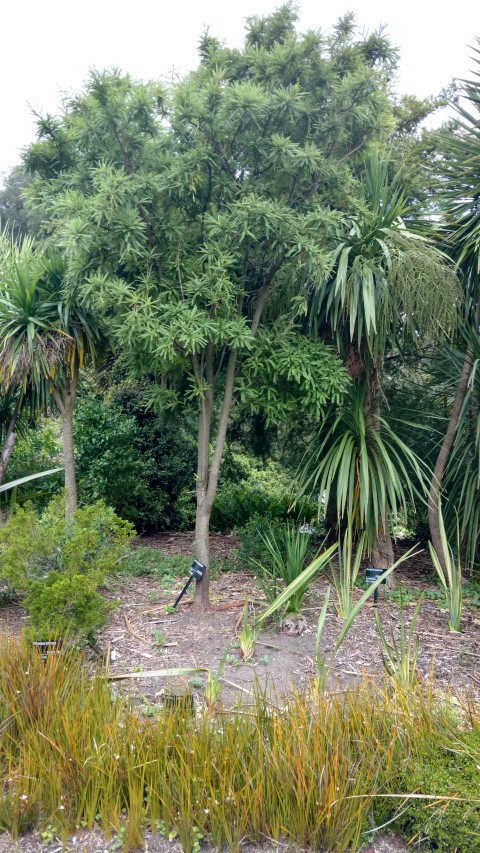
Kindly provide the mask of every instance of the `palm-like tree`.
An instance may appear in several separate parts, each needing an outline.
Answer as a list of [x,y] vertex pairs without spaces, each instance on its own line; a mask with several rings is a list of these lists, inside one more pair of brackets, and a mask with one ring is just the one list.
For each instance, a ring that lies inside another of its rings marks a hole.
[[[323,485],[328,494],[334,489],[339,517],[356,505],[362,511],[357,513],[357,524],[366,530],[374,566],[386,568],[393,563],[393,550],[388,528],[389,513],[395,514],[398,499],[404,494],[401,479],[406,482],[408,491],[412,488],[411,473],[421,475],[421,466],[387,427],[381,416],[382,374],[386,354],[408,339],[415,344],[455,326],[460,293],[457,280],[449,261],[407,222],[408,211],[396,181],[388,182],[388,163],[375,151],[366,165],[363,183],[363,209],[358,216],[345,222],[342,237],[333,255],[331,269],[313,300],[312,311],[319,327],[330,328],[345,359],[353,384],[351,417],[343,420],[345,432],[342,440],[338,440],[339,421],[336,428],[337,448],[329,468],[319,461]],[[316,440],[323,443],[331,426],[325,421]],[[314,465],[309,477],[316,474]]]
[[[443,561],[440,537],[440,522],[438,508],[438,496],[447,480],[449,494],[456,499],[447,505],[446,512],[447,523],[452,521],[450,507],[458,509],[468,545],[467,554],[470,561],[475,558],[478,532],[480,475],[478,469],[479,442],[478,435],[478,381],[476,377],[479,348],[478,344],[480,315],[480,90],[479,71],[475,71],[475,79],[463,82],[462,94],[464,100],[456,104],[458,128],[455,133],[449,133],[444,139],[444,159],[442,163],[443,209],[444,216],[443,229],[447,244],[461,271],[464,290],[464,321],[459,343],[463,357],[458,369],[449,422],[435,464],[429,494],[429,519],[431,539],[439,560]],[[476,48],[474,60],[480,68],[480,50]],[[462,106],[466,99],[468,106]]]
[[80,370],[87,354],[93,357],[100,339],[100,333],[92,314],[73,298],[67,298],[64,291],[65,267],[63,258],[53,251],[36,252],[30,243],[24,243],[21,248],[13,247],[12,251],[3,253],[0,268],[0,377],[4,388],[16,387],[25,390],[31,384],[42,397],[51,394],[62,418],[66,503],[66,514],[71,515],[77,507],[77,497],[73,443],[73,416]]

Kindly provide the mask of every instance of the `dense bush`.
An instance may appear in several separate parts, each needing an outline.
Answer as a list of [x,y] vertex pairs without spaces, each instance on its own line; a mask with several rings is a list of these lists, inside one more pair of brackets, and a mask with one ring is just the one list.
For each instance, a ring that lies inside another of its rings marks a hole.
[[142,391],[129,383],[111,389],[106,401],[94,395],[85,396],[79,403],[75,419],[75,442],[80,500],[87,502],[100,498],[113,507],[123,517],[131,521],[139,532],[191,527],[194,516],[195,501],[194,480],[196,461],[195,441],[185,427],[185,420],[175,413],[158,414],[148,408]]
[[211,529],[223,532],[244,527],[253,518],[271,520],[305,519],[310,520],[316,517],[318,508],[316,503],[303,499],[296,503],[290,479],[284,470],[275,462],[271,460],[265,463],[243,454],[233,453],[230,449],[212,512]]
[[24,507],[18,507],[0,531],[0,577],[12,592],[26,592],[24,603],[31,617],[32,625],[39,636],[45,637],[51,632],[61,633],[70,632],[92,640],[94,632],[105,622],[107,604],[97,591],[107,574],[117,570],[121,559],[125,556],[128,542],[134,532],[131,524],[120,519],[113,510],[100,501],[91,506],[81,508],[69,519],[65,520],[63,500],[57,496],[39,516],[29,503]]
[[[60,424],[53,419],[44,417],[40,419],[38,424],[17,437],[8,469],[7,481],[12,481],[25,476],[62,465],[62,454],[60,436]],[[36,508],[44,508],[53,495],[61,490],[64,478],[62,472],[50,476],[44,480],[40,480],[18,487],[16,494],[16,501],[34,500]],[[11,499],[9,494],[7,500]]]
[[80,500],[87,503],[101,499],[114,508],[123,517],[142,528],[144,520],[144,510],[149,498],[148,484],[152,467],[150,459],[143,455],[139,443],[135,418],[122,412],[118,407],[103,402],[95,397],[88,397],[80,401],[76,412],[74,426],[77,473]]

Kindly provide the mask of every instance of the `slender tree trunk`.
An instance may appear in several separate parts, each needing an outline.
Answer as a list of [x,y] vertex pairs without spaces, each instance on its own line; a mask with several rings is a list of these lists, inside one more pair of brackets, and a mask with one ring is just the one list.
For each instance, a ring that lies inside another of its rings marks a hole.
[[209,460],[209,448],[214,396],[214,381],[211,357],[211,353],[207,353],[206,373],[209,380],[209,389],[202,399],[201,403],[198,436],[197,497],[197,506],[195,532],[195,549],[197,558],[208,567],[202,579],[196,583],[194,606],[195,610],[203,611],[209,608],[210,557],[209,536],[210,516],[217,490],[221,461],[224,449],[229,416],[232,402],[237,355],[237,351],[232,351],[228,360],[223,401],[218,424],[214,450],[211,462]]
[[65,484],[65,513],[67,518],[71,516],[76,510],[78,506],[77,497],[77,491],[73,436],[73,400],[68,398],[62,418],[63,442],[64,468]]
[[440,534],[438,499],[441,492],[444,474],[453,444],[459,419],[468,388],[468,384],[472,369],[472,352],[468,347],[464,360],[457,388],[447,429],[438,454],[431,481],[428,499],[428,516],[431,540],[438,558],[443,568],[445,568]]
[[4,483],[6,472],[16,440],[16,435],[15,428],[19,416],[21,405],[21,396],[17,400],[15,407],[10,419],[0,457],[0,486]]
[[64,468],[65,502],[65,514],[68,519],[76,510],[78,506],[75,462],[74,455],[73,430],[73,418],[78,380],[78,369],[75,369],[73,377],[65,376],[65,388],[63,400],[58,389],[54,386],[53,395],[62,419],[62,436]]
[[[390,535],[388,514],[386,511],[383,519],[379,520],[379,525],[374,531],[371,554],[372,567],[384,569],[388,568],[394,563],[394,557],[392,539]],[[379,379],[380,367],[378,363],[372,367],[367,379],[367,385],[364,402],[364,410],[367,426],[379,433],[381,428],[380,421],[380,404],[379,400],[380,386]],[[393,573],[387,579],[387,586],[391,589],[394,585]]]

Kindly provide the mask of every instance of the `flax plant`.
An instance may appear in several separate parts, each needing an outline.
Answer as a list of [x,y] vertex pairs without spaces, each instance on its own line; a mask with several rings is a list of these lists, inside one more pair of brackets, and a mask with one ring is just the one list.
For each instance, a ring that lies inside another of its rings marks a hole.
[[353,535],[352,530],[353,526],[350,519],[344,536],[343,545],[338,551],[338,572],[331,562],[331,568],[333,580],[337,597],[337,607],[338,615],[343,619],[347,619],[352,611],[353,605],[353,594],[360,567],[365,545],[365,533],[361,534],[357,542],[355,557],[353,557]]
[[398,642],[392,630],[390,637],[390,643],[387,639],[382,627],[377,610],[374,615],[379,638],[383,664],[388,675],[401,689],[406,690],[413,687],[417,680],[417,665],[419,646],[419,637],[415,630],[424,596],[422,594],[414,610],[409,629],[406,629],[403,610],[401,615],[400,630],[400,637]]
[[248,611],[248,601],[246,601],[244,608],[242,629],[238,635],[239,646],[242,660],[247,661],[253,654],[255,648],[257,637],[257,633],[254,627],[250,625]]
[[300,589],[304,588],[307,583],[311,582],[315,575],[319,573],[327,564],[337,549],[339,543],[335,543],[320,554],[299,574],[255,620],[255,627],[259,626],[274,614],[278,610],[285,607],[292,597],[297,594]]
[[460,547],[461,543],[458,522],[457,518],[457,557],[456,561],[451,547],[448,543],[441,505],[441,499],[439,495],[438,500],[438,513],[440,540],[443,562],[439,558],[431,542],[428,542],[431,559],[436,572],[444,588],[449,614],[449,627],[451,632],[461,632],[461,618],[463,602],[462,581],[462,574],[460,558]]
[[209,668],[204,693],[204,699],[205,707],[209,710],[213,709],[218,702],[220,697],[221,689],[220,680],[226,660],[228,652],[225,652],[220,661],[214,674]]
[[321,650],[321,645],[331,589],[328,586],[318,621],[317,626],[315,659],[316,667],[316,674],[313,684],[313,694],[317,695],[325,692],[327,679],[333,667],[337,653],[344,641],[362,607],[378,586],[403,562],[420,552],[414,552],[415,545],[391,566],[369,587],[352,607],[347,618],[345,619],[328,660]]
[[[285,587],[289,587],[302,574],[310,545],[310,535],[302,531],[297,524],[290,523],[282,530],[276,531],[270,527],[266,533],[261,534],[269,556],[269,562],[265,564],[257,561],[252,561],[260,576],[260,584],[269,602],[275,600],[278,594],[278,580],[282,581]],[[309,578],[296,585],[293,592],[285,603],[284,612],[299,613],[303,599],[309,583]]]

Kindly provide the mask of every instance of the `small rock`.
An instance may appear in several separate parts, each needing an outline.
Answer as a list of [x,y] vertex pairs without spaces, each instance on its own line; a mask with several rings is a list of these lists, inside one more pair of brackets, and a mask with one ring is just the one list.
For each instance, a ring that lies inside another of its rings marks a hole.
[[308,624],[305,618],[301,616],[291,616],[284,620],[283,626],[285,629],[287,634],[291,636],[295,636],[300,635],[308,628]]

